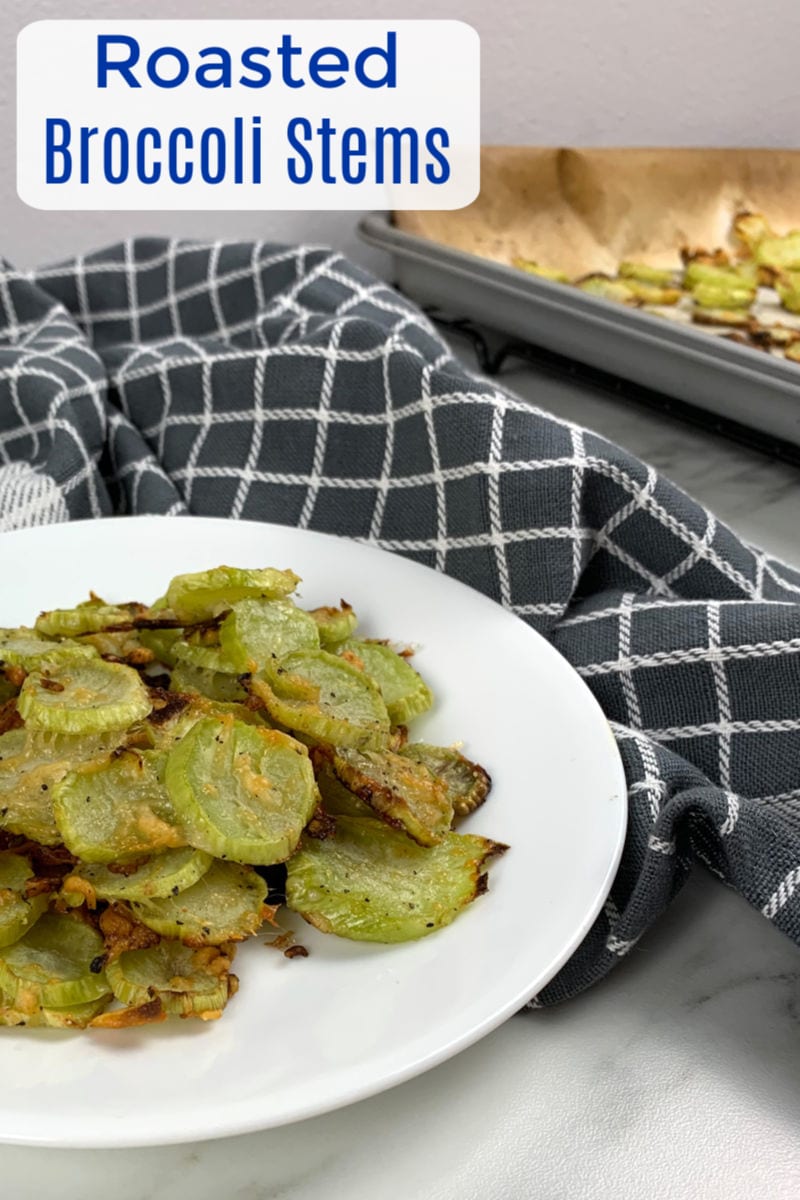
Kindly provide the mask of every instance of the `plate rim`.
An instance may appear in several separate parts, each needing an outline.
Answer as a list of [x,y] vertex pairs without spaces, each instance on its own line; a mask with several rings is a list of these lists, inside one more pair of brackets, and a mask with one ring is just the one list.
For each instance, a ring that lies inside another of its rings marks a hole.
[[[428,565],[363,539],[269,522],[237,519],[234,523],[267,534],[272,530],[323,539],[333,543],[349,543],[382,557],[388,554],[403,561],[410,569],[433,574],[495,606],[519,622],[579,683],[607,734],[609,757],[616,775],[615,806],[617,821],[615,844],[593,902],[563,949],[551,959],[546,968],[537,972],[537,983],[518,990],[491,1016],[422,1057],[348,1090],[347,1097],[295,1105],[291,1110],[276,1117],[259,1116],[256,1109],[249,1117],[242,1117],[234,1107],[228,1119],[223,1111],[212,1130],[207,1115],[202,1114],[193,1127],[191,1120],[184,1121],[181,1131],[169,1129],[149,1135],[133,1133],[127,1136],[123,1122],[121,1131],[112,1135],[44,1136],[8,1133],[0,1124],[0,1144],[67,1149],[124,1149],[166,1145],[179,1145],[249,1134],[294,1124],[342,1109],[389,1090],[431,1070],[486,1037],[517,1012],[556,975],[585,938],[608,897],[622,857],[628,825],[627,784],[619,748],[601,706],[581,676],[547,638],[518,616],[481,591]],[[180,523],[231,525],[231,518],[198,515],[134,514],[53,523],[0,532],[0,554],[9,540],[28,539],[57,529],[114,525]]]

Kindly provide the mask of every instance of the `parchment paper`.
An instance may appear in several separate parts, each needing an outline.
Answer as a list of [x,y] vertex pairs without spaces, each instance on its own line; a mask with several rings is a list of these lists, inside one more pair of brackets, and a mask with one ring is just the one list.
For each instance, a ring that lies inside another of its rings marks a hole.
[[482,152],[482,188],[479,198],[469,207],[455,211],[395,212],[394,221],[401,229],[504,264],[519,255],[576,276],[592,271],[615,272],[621,259],[634,258],[658,266],[680,266],[680,245],[733,248],[729,237],[732,217],[741,208],[764,212],[778,234],[800,226],[800,151],[699,149],[586,149],[518,147],[485,147]]

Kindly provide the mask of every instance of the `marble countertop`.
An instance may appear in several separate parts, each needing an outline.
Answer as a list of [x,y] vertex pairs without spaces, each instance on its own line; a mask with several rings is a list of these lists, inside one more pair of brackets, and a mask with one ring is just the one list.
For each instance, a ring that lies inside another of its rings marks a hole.
[[[735,894],[698,869],[670,910],[604,983],[562,1008],[517,1015],[483,1041],[436,1070],[372,1100],[284,1129],[219,1142],[131,1151],[86,1152],[0,1147],[0,1178],[10,1200],[313,1200],[599,1200],[795,1200],[800,1177],[800,952]],[[595,428],[658,466],[747,537],[789,561],[800,559],[800,472],[661,416],[519,367],[504,374],[503,383],[537,404]]]

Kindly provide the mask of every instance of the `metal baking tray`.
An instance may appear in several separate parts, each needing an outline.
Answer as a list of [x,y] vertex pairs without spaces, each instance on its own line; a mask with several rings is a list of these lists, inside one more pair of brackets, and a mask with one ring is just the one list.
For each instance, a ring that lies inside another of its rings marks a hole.
[[387,213],[366,214],[358,226],[362,239],[392,255],[395,280],[401,290],[421,304],[440,307],[453,314],[658,392],[800,447],[800,365],[634,309],[627,308],[395,228]]

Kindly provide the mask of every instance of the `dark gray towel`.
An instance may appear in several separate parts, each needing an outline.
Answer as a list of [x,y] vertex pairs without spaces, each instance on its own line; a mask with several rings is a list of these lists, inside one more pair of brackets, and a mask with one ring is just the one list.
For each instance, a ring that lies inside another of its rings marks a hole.
[[258,244],[206,244],[140,239],[28,275],[5,269],[0,285],[0,528],[121,513],[192,513],[280,522],[364,539],[442,570],[485,592],[550,637],[593,689],[614,727],[628,778],[630,823],[622,865],[605,909],[576,955],[534,1003],[550,1003],[575,994],[608,972],[668,903],[697,857],[797,941],[800,936],[800,715],[800,573],[749,546],[656,472],[603,438],[533,408],[462,368],[419,311],[383,284],[326,249]]

